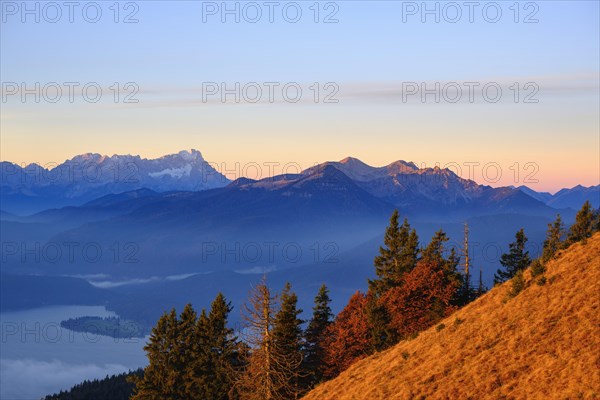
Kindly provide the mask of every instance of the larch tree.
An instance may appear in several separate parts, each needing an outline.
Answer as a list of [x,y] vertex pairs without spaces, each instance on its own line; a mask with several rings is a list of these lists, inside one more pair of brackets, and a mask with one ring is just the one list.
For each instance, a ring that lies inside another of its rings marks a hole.
[[274,400],[279,387],[276,376],[273,372],[274,368],[272,337],[273,320],[276,304],[276,298],[272,294],[264,278],[263,281],[254,287],[250,293],[248,303],[244,305],[244,312],[243,317],[244,325],[243,337],[250,348],[246,362],[246,368],[238,380],[237,385],[240,398],[246,400]]
[[[467,304],[471,301],[476,297],[475,292],[472,287],[471,280],[471,259],[469,249],[469,228],[467,223],[464,223],[464,232],[462,252],[463,258],[463,262],[462,264],[463,268],[462,283],[459,290],[457,302],[458,305],[463,306]],[[481,275],[480,278],[481,281]]]
[[243,333],[243,337],[250,348],[247,355],[245,369],[236,382],[236,390],[241,400],[288,400],[286,393],[295,391],[290,385],[290,377],[295,376],[301,363],[301,359],[287,358],[285,352],[281,350],[280,343],[276,343],[275,332],[276,317],[279,313],[277,297],[272,294],[264,279],[263,281],[254,287],[244,308],[243,318],[245,325]]
[[531,260],[529,256],[529,252],[525,250],[527,239],[524,232],[524,229],[520,229],[515,236],[515,241],[509,245],[509,253],[502,254],[500,261],[503,269],[498,269],[494,277],[494,284],[499,284],[514,277],[518,271],[524,270],[531,264]]

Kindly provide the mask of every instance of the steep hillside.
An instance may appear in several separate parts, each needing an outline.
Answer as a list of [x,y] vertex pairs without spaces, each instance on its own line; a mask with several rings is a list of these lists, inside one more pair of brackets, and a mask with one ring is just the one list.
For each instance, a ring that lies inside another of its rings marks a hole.
[[556,259],[548,264],[546,285],[540,285],[530,281],[527,273],[528,287],[513,299],[506,299],[511,283],[495,288],[481,298],[412,340],[402,342],[393,348],[357,363],[337,378],[319,386],[304,398],[310,400],[443,398],[448,399],[565,399],[600,398],[600,233],[584,244],[579,243],[560,253]]

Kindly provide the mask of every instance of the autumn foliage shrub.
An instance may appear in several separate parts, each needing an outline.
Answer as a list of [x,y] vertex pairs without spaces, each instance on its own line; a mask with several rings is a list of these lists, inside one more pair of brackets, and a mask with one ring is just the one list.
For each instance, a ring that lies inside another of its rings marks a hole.
[[405,275],[403,285],[391,289],[380,299],[387,309],[390,316],[390,325],[395,330],[400,338],[404,338],[424,330],[451,313],[457,308],[450,304],[457,289],[454,284],[448,283],[444,271],[434,262],[419,262],[415,268]]
[[345,307],[338,315],[333,323],[327,328],[324,343],[325,354],[324,359],[326,365],[324,374],[328,377],[334,377],[347,368],[356,361],[365,357],[369,354],[369,328],[365,314],[365,308],[367,305],[367,297],[362,292],[356,292],[350,299],[348,303]]

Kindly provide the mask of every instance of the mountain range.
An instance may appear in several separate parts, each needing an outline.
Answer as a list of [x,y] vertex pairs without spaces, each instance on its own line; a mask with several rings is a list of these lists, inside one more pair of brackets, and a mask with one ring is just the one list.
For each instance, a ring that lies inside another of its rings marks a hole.
[[173,191],[196,191],[226,186],[230,181],[218,172],[204,159],[199,151],[192,149],[154,159],[146,159],[139,156],[123,155],[106,156],[95,153],[89,153],[76,156],[58,165],[49,165],[45,167],[34,163],[24,166],[8,162],[0,162],[0,187],[2,195],[2,211],[6,212],[26,214],[43,210],[71,205],[79,205],[104,195],[118,193],[144,188],[160,192]]
[[[78,155],[58,165],[44,167],[35,163],[23,166],[8,162],[0,162],[1,213],[30,214],[48,209],[82,205],[100,197],[144,188],[157,192],[182,191],[200,191],[228,186],[232,182],[204,159],[199,151],[192,149],[154,159],[148,159],[130,155],[117,155],[109,156],[92,153]],[[577,209],[588,198],[596,208],[600,203],[600,185],[587,188],[580,185],[570,189],[563,189],[553,195],[546,192],[537,192],[525,186],[501,188],[492,188],[458,176],[448,169],[432,168],[419,168],[413,163],[400,160],[383,167],[372,167],[355,158],[348,157],[338,162],[327,162],[305,170],[299,175],[308,176],[329,167],[340,171],[360,188],[374,196],[396,206],[410,210],[418,208],[435,208],[446,213],[450,207],[456,211],[462,207],[480,207],[490,213],[489,207],[507,207],[506,212],[520,203],[527,208],[532,206],[523,197],[519,198],[518,191],[553,208],[568,208]],[[284,184],[292,178],[273,177],[262,180],[258,186]],[[257,183],[248,179],[241,179],[236,185]]]
[[600,185],[585,187],[581,185],[578,185],[570,189],[564,188],[557,192],[553,195],[547,192],[537,192],[525,186],[518,187],[518,189],[550,206],[558,209],[563,208],[569,208],[576,209],[587,200],[596,208],[600,207]]
[[[414,163],[398,161],[384,167],[372,167],[354,158],[324,163],[295,174],[287,174],[256,180],[241,178],[230,182],[211,167],[196,150],[151,160],[130,156],[79,156],[67,162],[76,172],[68,179],[29,182],[13,164],[2,163],[2,212],[0,216],[3,251],[2,274],[20,276],[20,293],[30,297],[27,304],[35,304],[39,277],[28,286],[26,276],[54,276],[53,285],[83,288],[86,280],[102,292],[94,295],[126,317],[143,317],[150,325],[166,307],[182,305],[189,301],[203,305],[221,289],[236,304],[245,297],[248,287],[264,273],[278,286],[288,280],[309,300],[320,284],[326,282],[338,299],[364,287],[373,270],[372,263],[392,211],[397,208],[417,230],[422,244],[426,244],[436,230],[443,228],[451,239],[449,246],[461,246],[463,222],[468,222],[471,232],[472,262],[483,271],[483,279],[489,283],[497,266],[499,255],[506,250],[518,229],[526,228],[532,255],[538,255],[547,225],[560,212],[567,224],[571,222],[584,197],[594,196],[598,188],[562,192],[562,204],[579,201],[573,208],[557,209],[549,204],[551,199],[537,198],[523,188],[495,188],[464,179],[447,169],[417,167]],[[109,179],[85,180],[83,169],[76,169],[73,162],[81,165],[86,159],[94,161],[102,171],[111,171],[111,166],[137,164],[139,180],[114,182]],[[20,215],[27,207],[44,209],[28,215]],[[67,167],[62,165],[46,171],[64,171]],[[42,301],[52,303],[51,295]],[[61,277],[70,280],[58,284]]]

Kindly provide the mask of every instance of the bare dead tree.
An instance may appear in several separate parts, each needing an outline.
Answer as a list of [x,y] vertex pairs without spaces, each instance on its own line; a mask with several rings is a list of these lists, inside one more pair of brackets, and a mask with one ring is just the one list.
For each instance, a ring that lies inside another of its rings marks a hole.
[[244,331],[240,334],[251,349],[247,354],[246,367],[239,376],[236,383],[236,389],[241,400],[285,400],[296,397],[297,388],[292,383],[299,370],[302,359],[297,357],[290,357],[277,346],[273,339],[273,331],[274,317],[278,308],[277,296],[272,294],[264,278],[263,281],[252,289],[249,296],[248,303],[244,305],[243,319],[244,323]]

